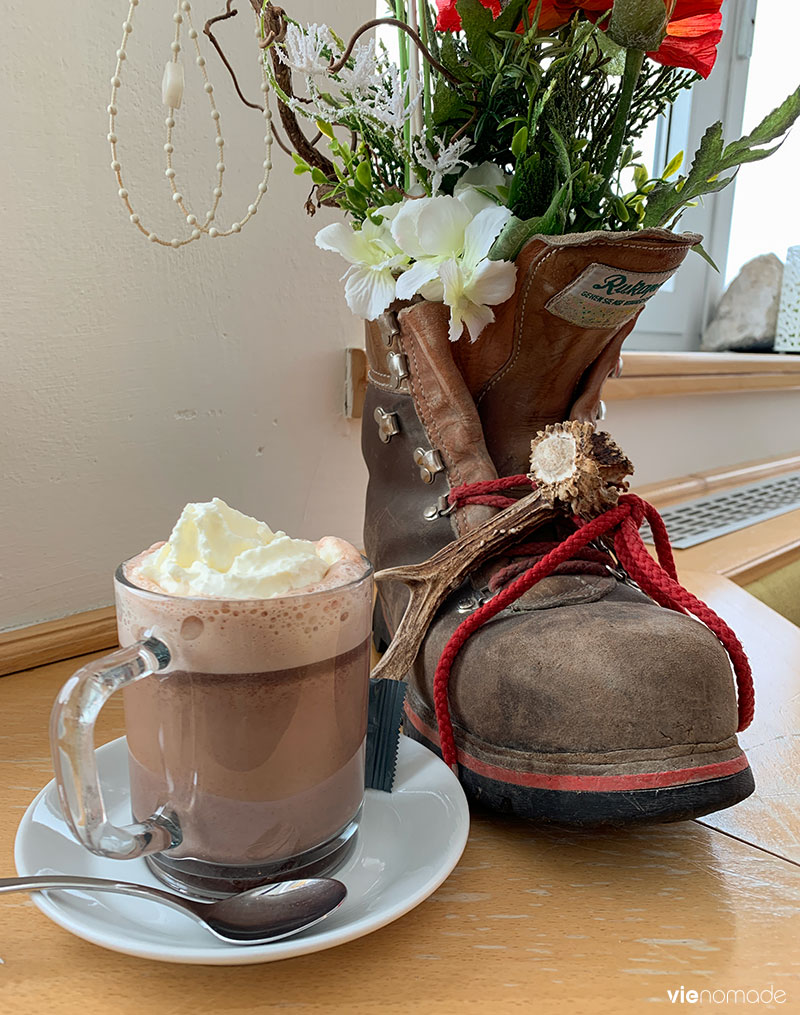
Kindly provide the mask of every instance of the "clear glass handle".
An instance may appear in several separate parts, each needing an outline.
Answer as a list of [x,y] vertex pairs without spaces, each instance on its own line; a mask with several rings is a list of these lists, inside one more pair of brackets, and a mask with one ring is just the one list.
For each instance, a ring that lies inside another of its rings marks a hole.
[[61,807],[65,818],[79,842],[93,853],[115,859],[131,859],[177,846],[181,840],[180,828],[166,815],[157,814],[140,823],[118,827],[109,822],[100,784],[94,751],[94,725],[103,705],[115,691],[164,669],[170,664],[170,651],[159,639],[149,638],[113,653],[84,667],[71,677],[60,691],[51,712],[50,733],[53,762]]

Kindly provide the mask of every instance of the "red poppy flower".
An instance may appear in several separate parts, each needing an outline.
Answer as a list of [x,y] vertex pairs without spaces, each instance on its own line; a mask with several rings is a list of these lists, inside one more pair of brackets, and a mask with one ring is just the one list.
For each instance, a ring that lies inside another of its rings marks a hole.
[[[649,58],[665,65],[693,69],[706,78],[710,74],[716,59],[718,45],[722,37],[721,26],[721,7],[723,0],[675,0],[664,41],[657,51],[648,53]],[[563,26],[580,10],[592,21],[597,21],[613,7],[613,0],[542,0],[539,27],[545,32]],[[436,0],[439,11],[437,29],[444,31],[458,31],[461,26],[455,0]],[[501,9],[500,0],[480,0],[497,18]],[[539,0],[531,0],[531,13],[535,12]]]
[[[459,31],[461,27],[461,20],[456,8],[456,0],[436,0],[438,11],[438,15],[436,23],[436,28],[441,31]],[[500,0],[480,0],[482,6],[491,10],[496,19],[499,15],[502,9]]]

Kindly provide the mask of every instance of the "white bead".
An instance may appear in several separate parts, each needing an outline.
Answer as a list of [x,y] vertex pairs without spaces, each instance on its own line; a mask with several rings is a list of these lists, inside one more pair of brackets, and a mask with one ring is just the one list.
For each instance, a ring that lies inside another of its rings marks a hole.
[[174,22],[179,24],[183,22],[183,18],[181,14],[177,11],[173,16],[173,20]]
[[213,227],[209,229],[209,236],[212,238],[216,238],[219,234],[218,230]]
[[217,109],[213,109],[210,114],[212,119],[216,121],[220,119],[220,114],[218,110]]
[[165,170],[165,176],[169,179],[173,179],[176,174],[175,168],[170,167]]
[[231,226],[231,230],[236,233],[239,233],[241,230],[241,224],[238,222],[234,222]]
[[265,145],[267,145],[271,144],[272,140],[272,136],[270,133],[266,133],[264,137],[264,141]]
[[133,27],[130,21],[125,21],[122,26],[125,33],[129,34],[133,31]]
[[120,188],[118,192],[120,198],[124,200],[128,198],[128,193],[127,189],[123,188]]
[[134,213],[130,215],[130,220],[134,225],[138,225],[140,221],[140,217],[138,214]]
[[200,229],[194,229],[191,234],[193,240],[194,239],[199,239],[202,234],[202,233]]
[[216,168],[219,173],[224,173],[226,168],[225,163],[221,161],[217,163]]
[[116,134],[112,132],[108,132],[107,139],[110,143],[114,144],[116,143],[118,139]]
[[267,184],[263,182],[261,182],[258,186],[258,191],[262,194],[266,193],[267,189]]
[[201,56],[197,56],[195,61],[197,65],[201,67],[205,66],[206,60],[205,62],[205,58]]
[[260,87],[261,87],[262,92],[267,92],[269,87],[267,82],[265,81],[263,82],[262,83]]
[[173,195],[173,201],[177,203],[182,201],[183,199],[183,195],[179,192],[175,192]]
[[264,161],[263,168],[268,171],[272,171],[273,165],[272,161],[268,159]]
[[166,143],[163,150],[168,154],[172,154],[174,151],[174,147],[171,143]]
[[206,82],[204,86],[204,90],[208,93],[210,94],[214,91],[213,86],[210,82]]
[[215,139],[218,147],[223,147],[225,143],[224,138],[220,136],[219,136]]
[[171,48],[172,52],[177,53],[181,51],[181,44],[177,41],[172,41]]
[[183,63],[171,60],[166,63],[162,80],[162,103],[169,108],[180,108],[185,85]]
[[273,115],[271,110],[268,106],[264,112],[264,116],[266,120],[271,120]]
[[110,83],[111,83],[113,87],[117,88],[121,86],[121,79],[115,75],[110,79]]
[[116,115],[118,111],[117,106],[113,104],[111,104],[107,107],[107,111],[111,116]]
[[209,210],[206,214],[205,218],[207,222],[213,221],[215,217],[215,212],[214,214],[213,210]]
[[250,215],[254,215],[256,214],[258,210],[256,204],[252,204],[248,207],[248,211]]
[[197,39],[198,35],[197,29],[191,28],[188,33],[191,40],[192,39]]
[[121,164],[117,161],[115,160],[111,162],[111,167],[113,171],[117,172],[121,169]]
[[188,224],[193,226],[197,224],[197,219],[195,215],[189,214],[186,219],[187,223]]
[[158,241],[157,233],[152,232],[148,234],[148,239],[152,242],[154,243]]
[[123,49],[119,49],[116,53],[118,60],[124,60],[128,57],[126,53]]
[[177,249],[180,245],[180,241],[176,238],[173,238],[170,242],[172,247]]
[[175,120],[172,116],[165,118],[165,125],[171,129],[175,127]]
[[223,193],[222,188],[218,187],[214,189],[213,194],[214,197],[220,199]]
[[134,7],[138,6],[139,2],[139,0],[130,0],[131,6]]
[[181,4],[181,9],[185,12],[189,12],[191,9],[191,5],[188,0],[184,0]]

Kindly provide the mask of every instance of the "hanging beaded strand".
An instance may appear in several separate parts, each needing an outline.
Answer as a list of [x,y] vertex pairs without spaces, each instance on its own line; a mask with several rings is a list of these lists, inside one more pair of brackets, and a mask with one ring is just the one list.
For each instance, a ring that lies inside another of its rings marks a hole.
[[[233,223],[228,230],[213,226],[222,193],[225,168],[224,155],[224,139],[221,131],[220,118],[207,72],[205,60],[199,47],[198,34],[191,22],[191,5],[188,0],[178,0],[177,11],[173,16],[176,37],[171,45],[172,55],[165,72],[164,93],[169,93],[175,105],[170,104],[165,122],[167,133],[164,149],[167,157],[166,175],[171,187],[173,201],[182,213],[191,229],[190,235],[182,239],[165,240],[145,227],[131,205],[129,193],[123,182],[117,148],[118,138],[115,132],[116,117],[118,113],[117,92],[121,86],[122,66],[127,57],[127,40],[133,29],[133,17],[140,0],[130,0],[128,16],[123,25],[123,34],[114,75],[111,79],[112,90],[109,108],[109,128],[108,139],[111,146],[112,160],[111,167],[116,176],[119,188],[118,192],[129,213],[130,220],[151,242],[176,249],[207,235],[212,238],[238,233],[247,222],[257,213],[260,202],[267,189],[272,164],[271,157],[272,139],[271,114],[267,101],[269,84],[264,58],[259,50],[259,62],[262,72],[262,90],[264,94],[265,143],[264,174],[258,186],[256,197],[241,220]],[[215,141],[218,151],[217,173],[218,177],[213,193],[213,202],[201,225],[188,208],[175,180],[176,172],[172,164],[174,148],[172,132],[176,124],[175,116],[182,94],[182,67],[180,67],[181,30],[185,19],[189,37],[194,43],[196,54],[195,62],[200,69],[209,99],[216,134]],[[181,82],[177,87],[168,88],[167,80],[174,82],[177,77]],[[260,20],[256,14],[256,35],[261,36]],[[181,71],[171,70],[170,64]]]

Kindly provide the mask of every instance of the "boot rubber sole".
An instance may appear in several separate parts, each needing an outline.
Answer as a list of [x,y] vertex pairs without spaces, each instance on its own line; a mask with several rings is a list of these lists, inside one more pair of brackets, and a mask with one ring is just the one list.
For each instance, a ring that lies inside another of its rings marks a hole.
[[[534,821],[574,827],[623,826],[692,819],[736,804],[754,792],[754,782],[747,758],[741,750],[733,757],[720,762],[649,772],[614,771],[601,775],[575,774],[565,765],[561,772],[539,772],[519,769],[488,761],[458,746],[458,776],[468,796],[474,801],[495,811]],[[441,756],[438,733],[428,709],[408,694],[405,706],[405,733]]]

